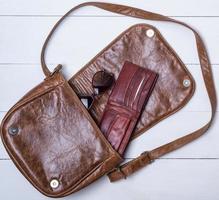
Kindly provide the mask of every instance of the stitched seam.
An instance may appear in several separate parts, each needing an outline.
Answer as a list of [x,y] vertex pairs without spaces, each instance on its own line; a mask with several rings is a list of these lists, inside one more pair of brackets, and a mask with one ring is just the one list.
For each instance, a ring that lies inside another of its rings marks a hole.
[[[139,101],[141,100],[142,91],[143,92],[149,81],[152,75],[152,72],[149,72],[148,76],[144,81],[144,83],[141,87],[139,93],[139,97],[137,101],[136,107],[137,109],[139,105]],[[148,93],[146,97],[148,97],[146,100],[145,98],[145,103],[147,101],[149,97],[151,95],[149,94],[148,96]],[[142,111],[144,110],[142,109],[141,109]],[[143,106],[142,107],[143,109]]]

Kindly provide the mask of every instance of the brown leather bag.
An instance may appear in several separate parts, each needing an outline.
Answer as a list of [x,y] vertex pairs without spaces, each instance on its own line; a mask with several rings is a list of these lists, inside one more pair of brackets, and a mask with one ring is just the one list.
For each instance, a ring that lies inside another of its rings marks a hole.
[[[14,163],[27,179],[42,193],[51,197],[61,197],[72,193],[84,187],[106,173],[110,171],[109,177],[112,182],[126,177],[145,166],[155,159],[181,147],[203,135],[209,128],[215,115],[216,107],[216,95],[211,67],[203,41],[197,32],[187,24],[164,16],[128,6],[95,2],[87,2],[74,7],[57,22],[47,38],[43,47],[41,56],[42,68],[46,76],[45,80],[39,85],[24,96],[16,105],[12,107],[3,120],[1,126],[1,135],[4,145]],[[128,29],[119,36],[67,82],[60,73],[61,64],[52,72],[47,68],[44,57],[46,47],[53,33],[58,26],[70,13],[83,6],[93,6],[116,13],[143,19],[172,22],[183,25],[193,31],[195,36],[202,74],[204,79],[212,110],[212,114],[208,123],[199,129],[183,137],[150,151],[145,152],[135,159],[121,166],[116,168],[122,160],[118,153],[113,149],[94,122],[99,122],[109,96],[109,92],[103,95],[101,99],[95,102],[90,111],[92,118],[75,93],[91,93],[91,80],[94,73],[100,70],[105,69],[113,73],[117,79],[122,66],[126,60],[143,67],[148,67],[159,74],[159,79],[147,106],[143,111],[133,135],[133,139],[165,118],[182,108],[190,99],[194,91],[195,82],[183,63],[164,39],[156,28],[145,24],[138,24]]]

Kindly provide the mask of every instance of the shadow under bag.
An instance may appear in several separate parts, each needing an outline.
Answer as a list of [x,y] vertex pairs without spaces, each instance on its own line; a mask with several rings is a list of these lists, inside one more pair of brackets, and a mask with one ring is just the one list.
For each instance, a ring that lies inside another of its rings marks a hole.
[[[203,41],[197,32],[185,23],[158,14],[127,6],[100,2],[87,2],[74,7],[57,22],[48,36],[44,44],[41,55],[42,69],[46,76],[45,80],[29,92],[8,111],[1,124],[1,135],[3,143],[7,151],[15,165],[34,187],[44,194],[51,197],[62,197],[77,191],[91,183],[107,173],[112,182],[126,177],[150,163],[154,160],[189,143],[201,136],[207,131],[211,124],[215,115],[217,100],[211,67]],[[113,147],[100,130],[99,126],[110,95],[113,87],[99,97],[95,99],[89,111],[84,107],[77,94],[93,94],[92,78],[97,71],[105,70],[112,74],[117,79],[125,62],[133,63],[156,73],[159,77],[147,105],[142,110],[132,134],[132,140],[162,120],[176,112],[186,104],[194,93],[195,85],[193,78],[181,60],[155,27],[145,24],[138,24],[131,27],[120,35],[105,48],[68,81],[63,76],[60,71],[61,65],[57,66],[53,72],[48,69],[44,56],[47,45],[52,35],[58,26],[70,13],[83,6],[93,6],[116,13],[141,19],[172,22],[185,26],[194,33],[203,77],[211,105],[212,114],[208,123],[199,129],[180,138],[150,151],[145,151],[138,157],[120,166],[122,159],[120,154]]]

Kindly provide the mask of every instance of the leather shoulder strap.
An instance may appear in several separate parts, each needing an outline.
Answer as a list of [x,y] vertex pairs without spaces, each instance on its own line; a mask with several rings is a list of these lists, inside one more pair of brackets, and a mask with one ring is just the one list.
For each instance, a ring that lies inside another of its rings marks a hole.
[[[77,9],[81,7],[88,6],[94,6],[105,10],[124,15],[148,20],[164,21],[179,24],[191,30],[194,34],[196,41],[197,48],[201,69],[211,106],[211,117],[207,124],[195,131],[173,141],[167,144],[161,146],[153,150],[142,153],[140,156],[115,169],[111,172],[108,175],[111,181],[115,181],[120,179],[125,178],[148,164],[153,160],[158,158],[187,144],[198,138],[206,132],[212,123],[213,119],[215,115],[217,103],[216,94],[210,62],[207,53],[205,46],[202,40],[197,31],[188,25],[183,22],[158,14],[127,6],[115,4],[106,3],[98,2],[87,2],[79,5],[73,8],[64,15],[55,25],[49,34],[43,46],[41,54],[41,60],[42,68],[46,76],[50,76],[51,73],[46,65],[44,56],[47,45],[52,35],[60,23],[71,13]],[[57,66],[60,68],[60,65]]]

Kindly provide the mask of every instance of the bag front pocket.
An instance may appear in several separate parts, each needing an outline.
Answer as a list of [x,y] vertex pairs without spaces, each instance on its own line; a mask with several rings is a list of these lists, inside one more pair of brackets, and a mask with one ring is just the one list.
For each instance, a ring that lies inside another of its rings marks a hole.
[[[22,101],[9,112],[3,121],[2,128],[2,136],[3,142],[10,156],[19,169],[32,184],[45,195],[54,197],[63,196],[81,188],[88,184],[111,169],[121,162],[121,158],[116,153],[106,140],[90,116],[66,81],[63,81],[48,90],[33,96],[34,90],[30,94],[31,98],[25,97],[25,100]],[[114,160],[108,166],[102,169],[102,165],[110,160]],[[92,181],[88,179],[94,171],[98,171],[92,179]]]

